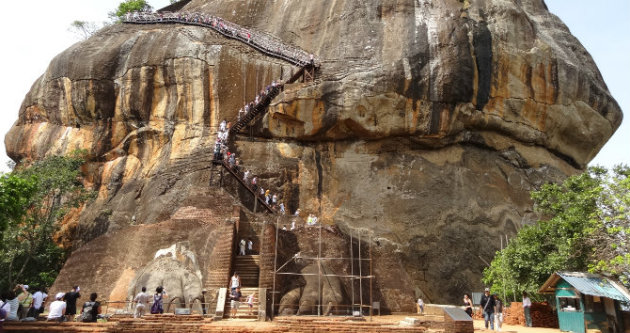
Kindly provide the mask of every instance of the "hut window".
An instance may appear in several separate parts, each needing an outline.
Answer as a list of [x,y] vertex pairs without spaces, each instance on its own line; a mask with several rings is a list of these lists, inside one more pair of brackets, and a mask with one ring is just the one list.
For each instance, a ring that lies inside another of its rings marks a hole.
[[558,300],[559,300],[560,310],[569,312],[570,311],[580,311],[580,300],[579,298],[571,297],[559,297]]

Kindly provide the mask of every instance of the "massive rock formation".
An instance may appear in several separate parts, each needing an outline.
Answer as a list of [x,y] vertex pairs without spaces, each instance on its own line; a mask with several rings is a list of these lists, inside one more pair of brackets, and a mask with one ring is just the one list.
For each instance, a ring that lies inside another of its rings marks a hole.
[[[423,294],[431,302],[455,302],[463,292],[481,288],[480,273],[500,245],[500,237],[513,236],[522,225],[536,221],[528,192],[541,184],[559,180],[584,168],[618,127],[623,116],[590,56],[557,17],[548,12],[543,0],[450,0],[442,1],[410,0],[328,1],[294,0],[264,1],[238,0],[207,1],[193,0],[181,10],[213,14],[258,31],[265,32],[315,54],[322,63],[314,82],[291,84],[274,101],[268,113],[251,128],[252,140],[241,136],[233,145],[243,164],[259,176],[264,187],[280,194],[290,209],[318,215],[323,223],[336,225],[345,233],[360,230],[374,246],[377,287],[384,306],[396,310],[411,308],[413,294]],[[74,241],[77,246],[129,226],[134,215],[137,223],[150,224],[166,220],[181,206],[204,198],[191,194],[191,188],[205,187],[210,177],[212,144],[219,120],[235,117],[239,107],[275,78],[286,77],[297,68],[202,27],[179,25],[142,25],[116,24],[59,54],[24,99],[19,118],[5,140],[9,155],[17,161],[84,148],[90,153],[85,170],[89,182],[99,193],[98,199],[82,211]]]

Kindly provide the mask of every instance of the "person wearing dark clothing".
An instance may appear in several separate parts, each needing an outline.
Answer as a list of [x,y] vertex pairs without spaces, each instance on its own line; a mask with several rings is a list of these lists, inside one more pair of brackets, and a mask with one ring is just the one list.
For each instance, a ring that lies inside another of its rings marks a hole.
[[97,296],[96,292],[90,295],[90,301],[84,303],[81,312],[81,322],[96,322],[98,315],[100,312],[100,302],[96,302]]
[[64,300],[66,303],[66,310],[65,315],[68,316],[68,320],[71,321],[75,318],[73,318],[76,314],[76,303],[77,299],[81,297],[79,290],[80,290],[78,286],[74,286],[71,291],[65,294],[64,296]]
[[472,317],[473,311],[472,307],[473,305],[472,301],[469,295],[468,294],[464,294],[464,298],[463,301],[465,309],[465,312],[471,317]]
[[484,294],[481,298],[480,304],[483,310],[484,320],[486,330],[490,327],[491,330],[494,330],[494,314],[495,302],[494,298],[490,295],[489,288],[485,288]]
[[236,319],[236,315],[240,304],[240,299],[242,295],[239,287],[238,287],[233,290],[232,291],[230,295],[231,316],[231,317]]

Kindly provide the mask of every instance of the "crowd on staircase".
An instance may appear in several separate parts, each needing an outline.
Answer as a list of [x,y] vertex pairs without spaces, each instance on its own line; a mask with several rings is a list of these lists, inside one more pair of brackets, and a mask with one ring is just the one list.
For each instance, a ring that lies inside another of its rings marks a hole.
[[293,46],[287,44],[272,36],[246,28],[217,16],[200,13],[180,12],[146,12],[128,12],[122,21],[126,23],[147,24],[157,24],[180,23],[192,25],[196,25],[210,28],[226,37],[238,40],[270,56],[280,58],[302,67],[310,65],[317,66],[318,62],[313,56],[305,51]]

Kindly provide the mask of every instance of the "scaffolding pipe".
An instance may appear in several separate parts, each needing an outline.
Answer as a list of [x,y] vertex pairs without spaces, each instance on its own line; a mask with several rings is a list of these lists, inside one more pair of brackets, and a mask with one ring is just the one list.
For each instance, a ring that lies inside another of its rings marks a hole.
[[[373,293],[372,295],[373,289],[373,280],[374,279],[370,278],[369,282],[370,282],[369,294],[370,296],[370,302],[369,311],[370,321],[372,321],[373,311]],[[373,272],[372,271],[372,242],[370,239],[369,246],[369,253],[370,273],[369,271],[370,276],[372,276]]]
[[[283,272],[279,272],[276,274],[281,275],[289,275],[310,276],[319,276],[320,274],[318,273],[303,273]],[[334,274],[333,274],[321,274],[321,276],[324,277],[336,277],[351,278],[356,280],[359,277],[355,275]],[[364,279],[372,278],[375,276],[363,276]]]
[[362,274],[361,255],[361,232],[358,232],[359,236],[359,245],[358,249],[359,263],[359,289],[360,295],[361,317],[363,314],[363,303],[362,284]]
[[278,226],[278,222],[279,218],[280,217],[276,218],[275,229],[276,238],[275,236],[274,258],[274,265],[273,284],[272,301],[271,318],[275,318],[275,309],[276,287],[276,279],[277,261],[278,239],[278,233],[279,235]]
[[322,292],[321,279],[321,252],[322,244],[321,246],[322,238],[322,224],[320,221],[319,226],[319,244],[318,259],[317,264],[318,262],[318,316],[321,316],[322,299],[321,290]]
[[[353,245],[353,233],[351,229],[350,232],[350,244],[351,264],[351,275],[354,276],[354,264]],[[352,307],[352,312],[354,312],[354,307],[355,303],[354,296],[355,292],[354,291],[354,279],[352,279],[351,284],[351,291],[352,297],[351,301]]]

